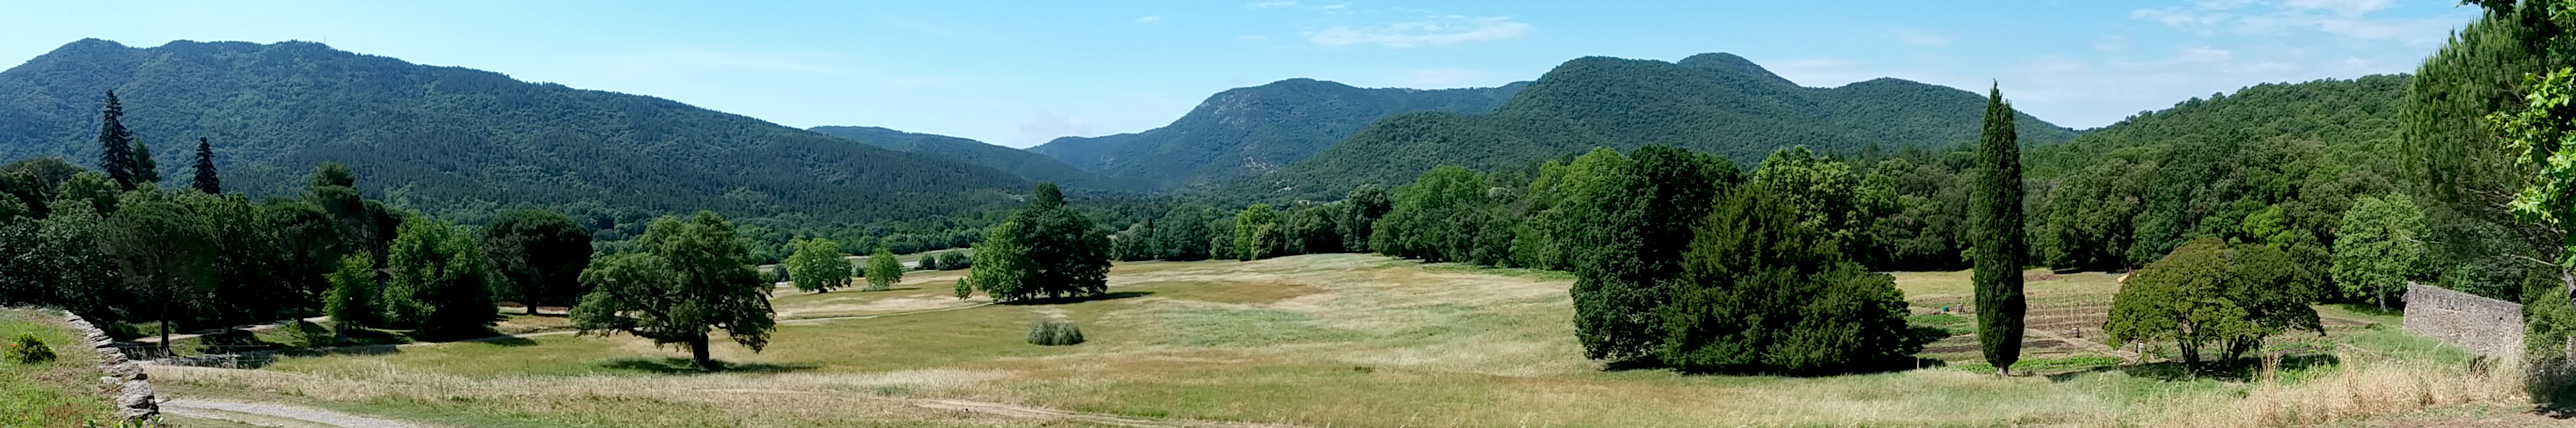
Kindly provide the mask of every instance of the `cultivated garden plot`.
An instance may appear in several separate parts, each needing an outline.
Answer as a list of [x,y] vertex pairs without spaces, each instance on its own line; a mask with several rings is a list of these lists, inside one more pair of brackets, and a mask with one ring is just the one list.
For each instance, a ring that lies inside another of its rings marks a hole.
[[[156,367],[154,379],[177,395],[295,403],[355,413],[462,426],[788,426],[856,423],[920,426],[1017,426],[1059,421],[1073,425],[1155,423],[1182,427],[1202,421],[1307,426],[1627,426],[1772,425],[2237,425],[2393,414],[2439,421],[2531,422],[2530,416],[2502,420],[2522,407],[2508,369],[2473,371],[2465,354],[2384,328],[2330,327],[2327,337],[2288,337],[2296,354],[2272,370],[2186,375],[2166,365],[2117,365],[2136,358],[2097,341],[2035,330],[2019,376],[2001,378],[1975,370],[1974,349],[1950,352],[1937,342],[1924,354],[1950,367],[1833,377],[1683,376],[1664,370],[1609,370],[1585,358],[1573,338],[1567,276],[1553,272],[1478,268],[1343,253],[1236,262],[1128,262],[1112,269],[1108,295],[1091,300],[1041,305],[979,305],[948,295],[955,273],[908,276],[891,291],[809,294],[781,289],[773,302],[784,321],[765,353],[718,345],[715,356],[731,365],[724,373],[695,372],[682,352],[624,336],[548,335],[517,341],[407,346],[394,353],[287,359],[258,370]],[[2034,328],[2055,328],[2058,318],[2098,320],[2117,276],[2082,272],[2031,282]],[[1901,273],[1897,279],[1916,307],[1917,327],[1966,291],[1965,273]],[[1089,342],[1071,346],[1034,346],[1022,341],[1032,319],[1065,316],[1081,326]],[[2395,319],[2328,310],[2328,318],[2391,325]],[[960,309],[921,311],[939,298]]]

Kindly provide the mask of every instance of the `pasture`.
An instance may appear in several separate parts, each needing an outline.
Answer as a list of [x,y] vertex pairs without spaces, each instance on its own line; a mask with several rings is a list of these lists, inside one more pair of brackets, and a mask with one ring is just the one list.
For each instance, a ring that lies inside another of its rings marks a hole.
[[[2094,330],[2118,285],[2113,274],[2034,274],[2028,376],[1998,377],[1979,370],[1973,338],[1954,336],[1932,344],[1924,355],[1948,364],[1919,370],[1829,377],[1687,376],[1656,369],[1612,369],[1583,358],[1572,334],[1568,276],[1560,273],[1419,263],[1373,255],[1338,254],[1235,261],[1121,263],[1111,271],[1109,296],[1080,302],[1024,306],[955,299],[949,285],[964,272],[910,272],[893,291],[808,294],[780,288],[772,302],[783,323],[763,353],[721,344],[715,356],[734,365],[727,373],[697,373],[686,368],[685,352],[625,336],[533,335],[514,340],[402,346],[390,352],[286,359],[255,370],[154,366],[155,383],[172,395],[289,403],[436,424],[509,427],[884,426],[1558,426],[1562,427],[1856,425],[1903,426],[2233,426],[2358,420],[2511,423],[2525,406],[2510,366],[2474,366],[2463,352],[2396,332],[2394,318],[2329,308],[2328,335],[2291,338],[2271,347],[2289,354],[2278,366],[2190,376],[2149,354],[2100,344]],[[1967,300],[1966,272],[1895,274],[1915,307],[1917,327],[1942,328],[1966,318],[1934,313]],[[1078,322],[1089,343],[1044,348],[1021,342],[1032,319],[1060,315]],[[2087,339],[2047,330],[2082,327]]]

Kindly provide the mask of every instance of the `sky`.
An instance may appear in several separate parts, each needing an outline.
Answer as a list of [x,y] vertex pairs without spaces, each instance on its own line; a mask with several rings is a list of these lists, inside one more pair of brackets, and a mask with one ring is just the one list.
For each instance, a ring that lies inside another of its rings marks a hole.
[[1094,136],[1141,131],[1169,124],[1215,92],[1301,76],[1365,87],[1449,88],[1494,86],[1536,78],[1563,61],[1591,55],[1675,61],[1696,53],[1736,53],[1802,85],[1824,88],[1888,76],[1979,91],[1997,84],[2019,109],[2058,125],[2081,129],[2105,126],[2137,113],[2256,84],[2409,72],[2478,12],[2453,0],[1943,1],[1784,2],[1704,1],[779,1],[743,2],[615,1],[139,1],[91,2],[0,0],[0,63],[12,66],[76,40],[95,37],[143,48],[173,41],[320,41],[338,49],[425,64],[490,70],[523,80],[660,97],[800,128],[822,125],[881,126],[1027,148],[1061,136]]

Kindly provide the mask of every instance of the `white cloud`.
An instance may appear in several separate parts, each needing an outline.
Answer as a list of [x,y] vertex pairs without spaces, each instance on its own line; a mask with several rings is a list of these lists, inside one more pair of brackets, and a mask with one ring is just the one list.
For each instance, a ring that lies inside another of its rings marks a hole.
[[1058,116],[1041,110],[1034,118],[1018,127],[1026,141],[1042,142],[1065,136],[1081,136],[1090,134],[1091,126],[1079,115]]
[[1158,22],[1162,20],[1162,17],[1158,15],[1146,16],[1137,18],[1133,20],[1133,23],[1138,24],[1148,24]]
[[1261,9],[1282,8],[1295,6],[1299,4],[1297,1],[1277,1],[1275,2],[1259,2],[1247,4],[1246,8]]
[[1529,24],[1514,21],[1509,17],[1494,17],[1472,18],[1452,15],[1436,17],[1428,20],[1359,28],[1338,26],[1307,34],[1309,41],[1317,46],[1334,47],[1372,44],[1390,48],[1405,48],[1427,46],[1441,46],[1511,39],[1523,37],[1533,29]]
[[2394,7],[2393,0],[2225,0],[2198,2],[2188,6],[2141,9],[2131,11],[2130,18],[2155,22],[2178,30],[2204,35],[2223,33],[2270,36],[2294,35],[2300,32],[2313,32],[2367,41],[2394,41],[2412,44],[2431,44],[2441,42],[2456,19],[2442,16],[2415,18],[2374,17],[2371,13]]

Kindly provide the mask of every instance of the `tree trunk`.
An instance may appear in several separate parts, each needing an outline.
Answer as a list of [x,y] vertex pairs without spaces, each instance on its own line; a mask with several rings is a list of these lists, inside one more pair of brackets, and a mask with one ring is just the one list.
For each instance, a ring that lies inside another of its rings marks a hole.
[[708,337],[702,335],[692,339],[689,343],[693,357],[693,363],[702,370],[713,371],[720,369],[710,357],[710,342]]
[[164,353],[164,358],[175,357],[175,353],[171,345],[170,332],[169,308],[171,298],[166,292],[160,300],[159,314],[157,317],[160,321],[158,327],[160,338],[160,344]]

